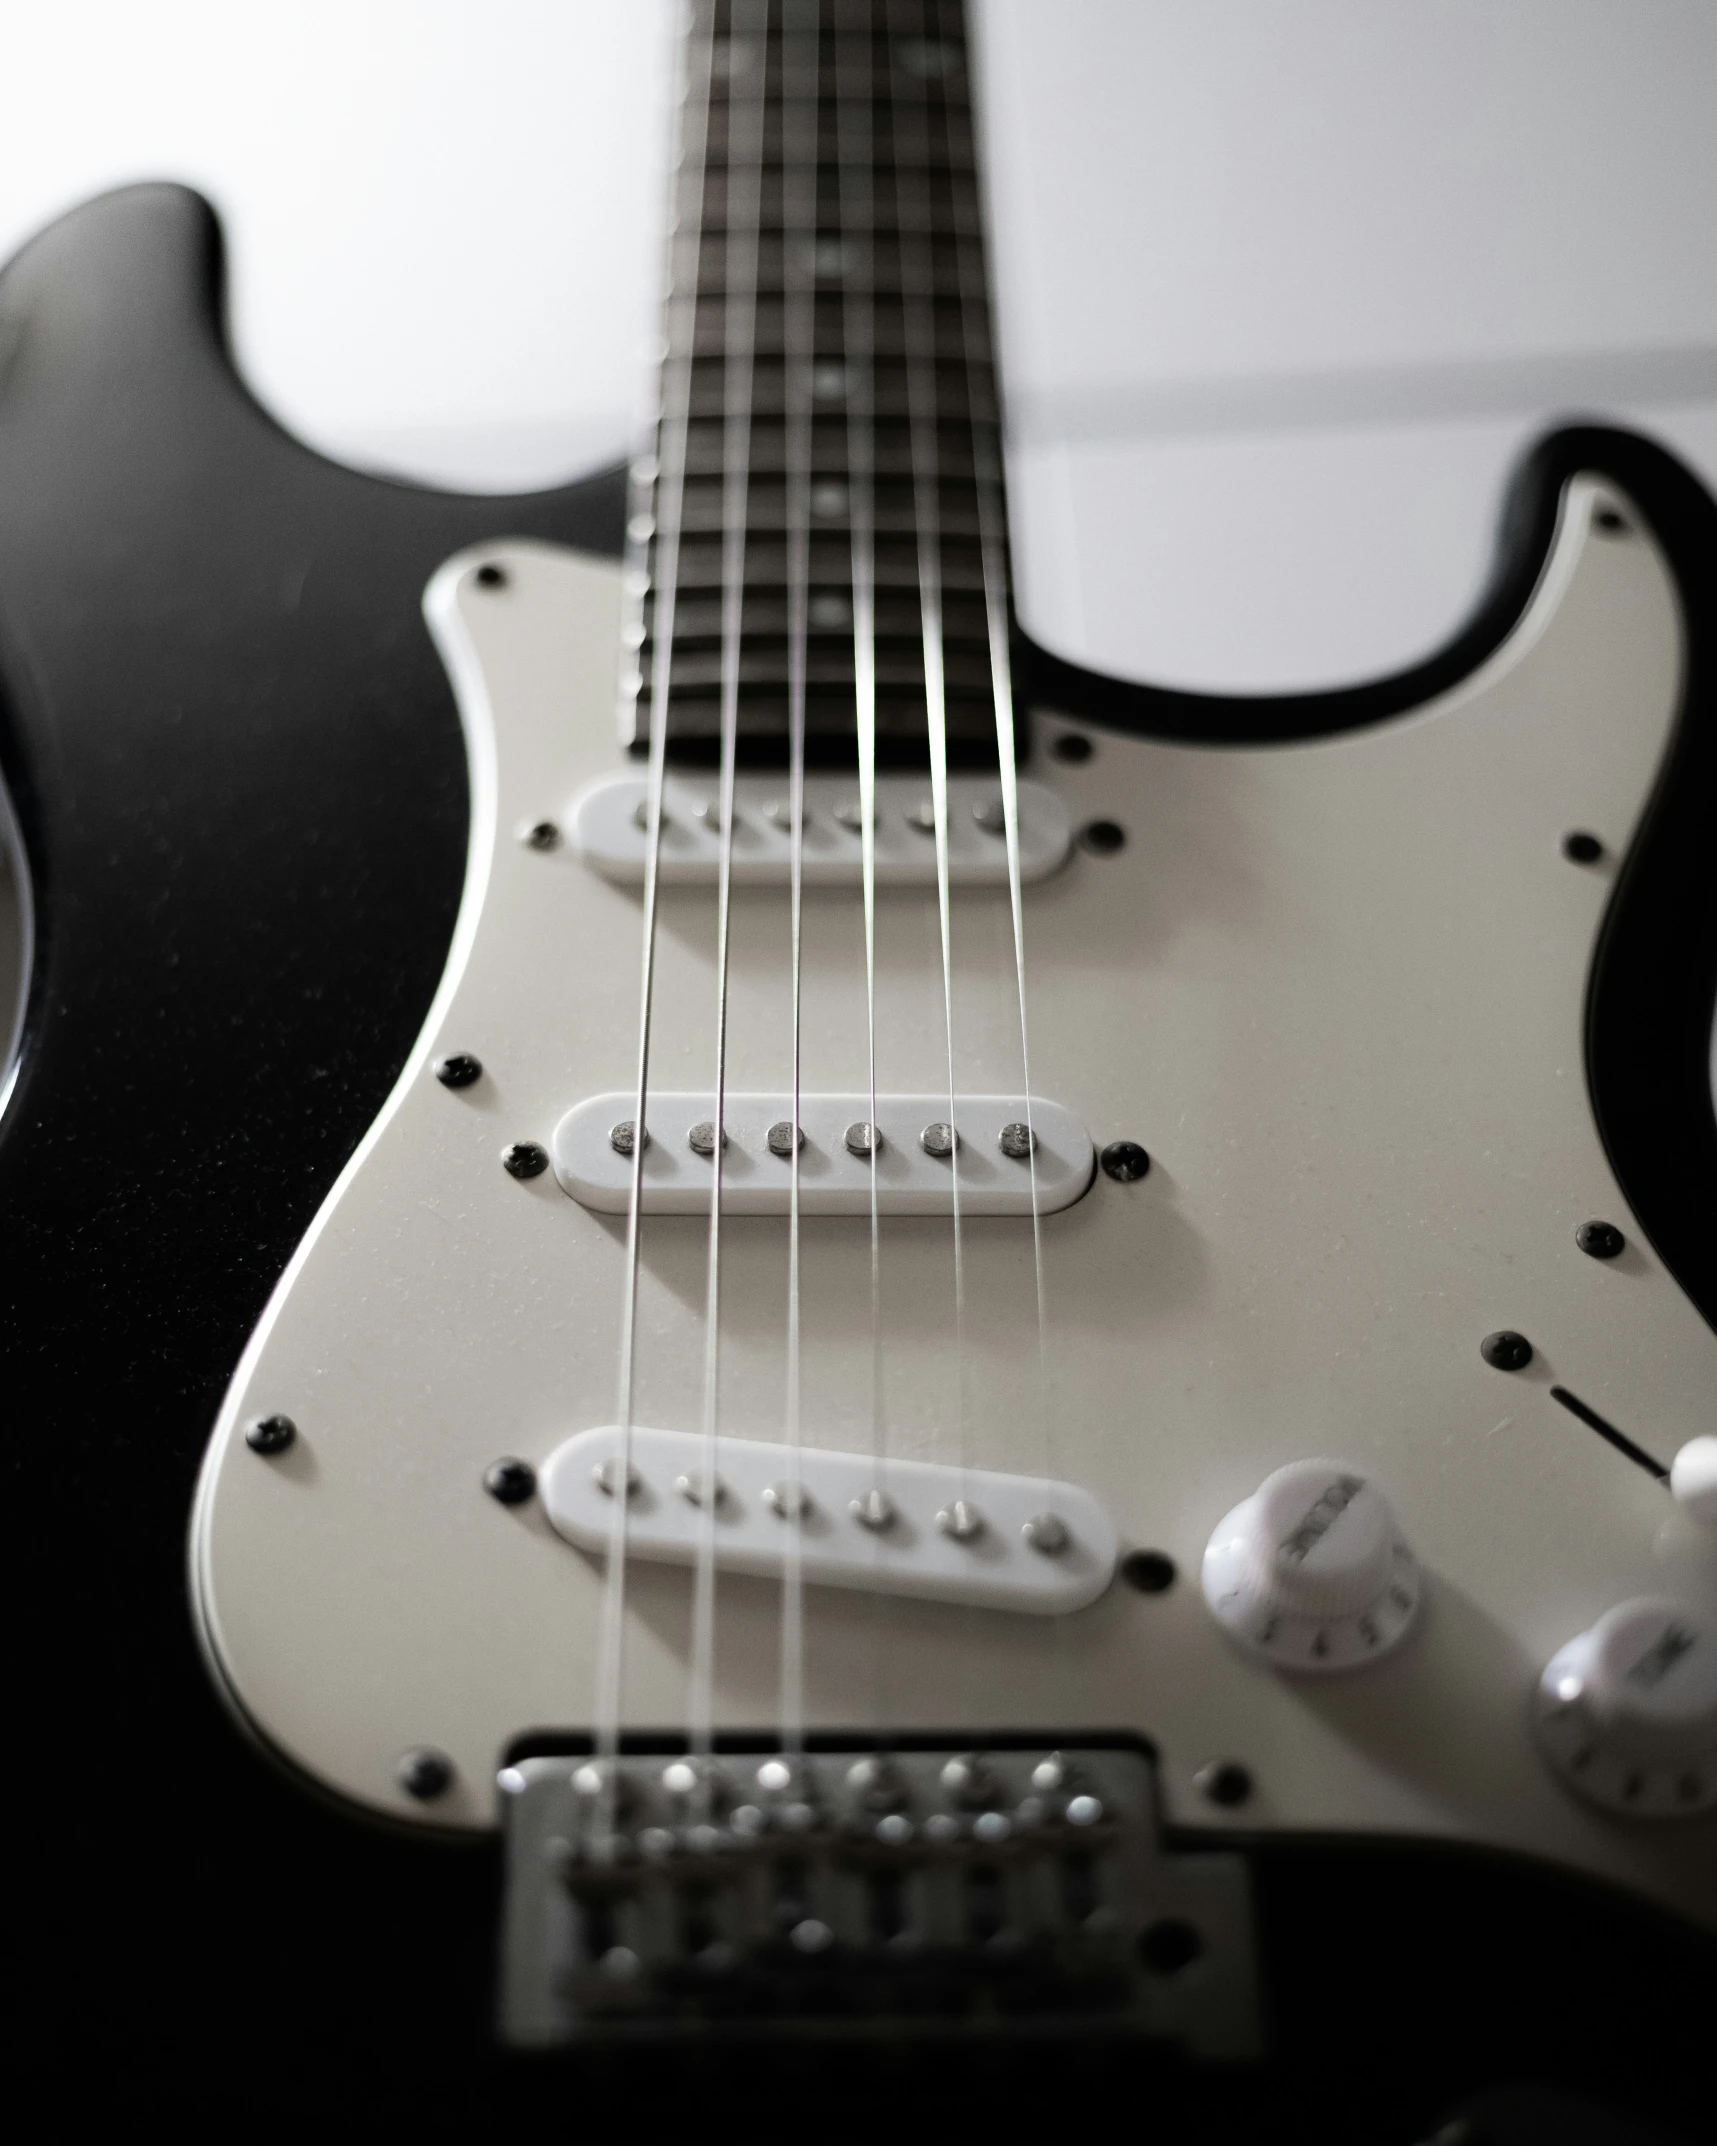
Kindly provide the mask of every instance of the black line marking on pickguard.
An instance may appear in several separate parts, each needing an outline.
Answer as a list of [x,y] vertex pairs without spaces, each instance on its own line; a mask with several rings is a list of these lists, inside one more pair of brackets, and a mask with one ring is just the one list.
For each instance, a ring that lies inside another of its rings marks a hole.
[[1617,1450],[1661,1482],[1667,1482],[1671,1471],[1571,1392],[1560,1386],[1551,1386],[1551,1397],[1596,1432]]

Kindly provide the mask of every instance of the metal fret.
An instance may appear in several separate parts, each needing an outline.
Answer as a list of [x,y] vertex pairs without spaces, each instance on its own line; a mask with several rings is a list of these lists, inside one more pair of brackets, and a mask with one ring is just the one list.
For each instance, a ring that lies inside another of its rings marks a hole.
[[[973,293],[984,289],[981,218],[960,0],[934,0],[909,12],[932,27],[890,38],[886,0],[822,0],[817,104],[816,237],[790,265],[812,277],[810,596],[805,668],[807,757],[825,765],[851,754],[854,736],[851,540],[844,485],[849,455],[848,397],[867,389],[875,567],[878,750],[894,763],[919,761],[925,749],[924,679],[908,407],[901,233],[907,233],[930,342],[938,451],[936,559],[945,596],[941,638],[950,754],[966,764],[994,762],[995,734],[977,476],[999,460],[999,411],[987,317],[973,317]],[[683,365],[690,394],[669,737],[677,757],[709,757],[719,730],[722,471],[727,390],[727,139],[730,83],[729,0],[693,0],[693,35],[713,37],[714,69],[706,157],[675,184],[679,232],[669,246],[669,362]],[[778,4],[767,35],[760,237],[751,353],[750,466],[739,676],[741,749],[750,760],[780,757],[787,741],[788,668],[785,319],[784,140],[807,139],[810,98],[785,109]],[[858,224],[839,198],[837,83],[846,98],[862,93],[872,153],[867,207]],[[843,339],[844,293],[869,292],[869,379],[857,382]],[[654,665],[654,603],[646,594],[628,740],[637,748]],[[889,88],[897,68],[924,91],[897,125]]]

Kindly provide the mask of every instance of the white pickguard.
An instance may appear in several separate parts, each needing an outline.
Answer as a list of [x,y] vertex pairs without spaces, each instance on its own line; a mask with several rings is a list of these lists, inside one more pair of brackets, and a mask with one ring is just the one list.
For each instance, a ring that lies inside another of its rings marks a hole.
[[[1035,1089],[1067,1104],[1097,1140],[1139,1139],[1155,1167],[1045,1220],[1053,1402],[1038,1407],[1029,1226],[1000,1218],[969,1227],[966,1391],[975,1464],[1068,1477],[1099,1497],[1131,1545],[1171,1552],[1182,1578],[1162,1597],[1124,1588],[1060,1620],[813,1589],[806,1609],[812,1724],[1043,1731],[1134,1726],[1157,1742],[1170,1815],[1209,1826],[1375,1830],[1491,1842],[1604,1873],[1717,1924],[1717,1833],[1709,1822],[1630,1827],[1574,1802],[1531,1744],[1530,1695],[1543,1662],[1615,1601],[1650,1593],[1717,1607],[1717,1538],[1548,1397],[1558,1379],[1664,1457],[1712,1424],[1717,1341],[1651,1254],[1604,1161],[1582,1076],[1582,1001],[1612,870],[1564,860],[1562,833],[1590,827],[1623,854],[1661,757],[1678,692],[1682,639],[1667,570],[1650,539],[1591,534],[1592,485],[1571,487],[1551,568],[1519,631],[1470,681],[1416,716],[1321,744],[1209,751],[1100,735],[1088,764],[1034,763],[1074,810],[1127,828],[1118,856],[1083,856],[1025,897]],[[446,979],[414,1059],[285,1277],[231,1388],[206,1463],[194,1525],[194,1582],[208,1648],[234,1701],[263,1737],[330,1789],[396,1819],[487,1827],[499,1750],[523,1728],[590,1721],[600,1565],[552,1532],[537,1503],[502,1507],[480,1489],[496,1455],[541,1460],[575,1429],[612,1420],[624,1224],[499,1167],[510,1141],[546,1142],[571,1103],[632,1079],[639,947],[637,894],[514,837],[613,765],[620,570],[537,545],[490,546],[510,585],[481,588],[474,554],[444,568],[427,599],[470,736],[474,817],[467,897]],[[1397,1656],[1349,1679],[1293,1682],[1239,1654],[1205,1611],[1196,1576],[1210,1528],[1280,1463],[1318,1453],[1352,1464],[1382,1485],[1426,1571],[1425,1613]],[[939,1461],[958,1455],[948,1225],[901,1219],[883,1231],[888,1413],[898,1453]],[[812,1443],[863,1449],[870,1419],[865,1228],[831,1217],[805,1224],[805,1419]],[[727,1224],[722,1415],[737,1436],[780,1436],[786,1231],[773,1217]],[[638,1418],[692,1428],[699,1422],[705,1223],[664,1215],[644,1235]],[[930,1093],[944,1076],[934,895],[896,892],[879,913],[879,1081]],[[962,1088],[1014,1093],[1020,1082],[1006,898],[973,891],[956,900],[956,1047]],[[807,900],[806,1087],[854,1088],[865,1064],[860,909],[834,890]],[[773,1092],[787,1079],[786,895],[763,889],[736,896],[729,1080]],[[690,888],[663,894],[655,1070],[664,1088],[710,1085],[714,899]],[[683,1725],[690,1575],[640,1564],[629,1578],[629,1722]],[[766,1579],[723,1576],[717,1637],[720,1719],[756,1729],[775,1719],[779,1591]],[[400,1751],[429,1743],[453,1756],[454,1788],[428,1807],[395,1782]],[[1229,1817],[1198,1798],[1194,1772],[1229,1757],[1253,1769],[1257,1796]],[[1480,1362],[1479,1338],[1503,1325],[1528,1333],[1538,1359],[1512,1376]],[[278,1410],[296,1419],[297,1444],[266,1460],[243,1443],[244,1421]],[[1620,1224],[1630,1248],[1607,1264],[1575,1249],[1574,1226],[1595,1215]],[[450,1092],[430,1066],[456,1050],[482,1059],[483,1079]]]

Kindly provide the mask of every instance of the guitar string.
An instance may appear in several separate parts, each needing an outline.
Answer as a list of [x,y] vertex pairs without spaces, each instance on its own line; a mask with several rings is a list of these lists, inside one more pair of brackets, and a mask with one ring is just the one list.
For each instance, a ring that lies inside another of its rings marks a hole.
[[[984,360],[992,360],[988,300],[981,247],[968,247],[957,213],[952,223],[982,577],[1008,873],[1033,1252],[1040,1467],[1045,1485],[1057,1479],[1057,1427],[1049,1365],[1047,1288],[1031,1070],[1022,881],[1016,719],[1011,668],[1010,615],[1006,553],[1005,482],[998,446],[998,410],[980,416],[973,390]],[[1054,1620],[1059,1631],[1067,1620]]]
[[688,1739],[694,1760],[700,1760],[701,1797],[707,1803],[710,1792],[709,1760],[713,1747],[717,1506],[720,1497],[719,1436],[722,1245],[736,755],[748,525],[769,0],[732,0],[727,45],[726,138],[726,212],[724,220],[723,449],[721,588],[719,855],[718,870],[713,1135],[707,1252],[701,1461],[688,1697]]
[[804,782],[811,464],[811,367],[814,361],[814,300],[821,0],[784,0],[781,47],[783,184],[782,247],[785,505],[787,540],[791,983],[790,1030],[791,1068],[788,1300],[785,1418],[788,1482],[796,1505],[781,1516],[787,1531],[783,1566],[778,1713],[783,1754],[796,1770],[802,1756],[804,1727],[804,1652],[801,1457],[802,1436],[801,1289],[801,1150]]
[[644,1165],[649,1136],[647,1119],[665,766],[698,290],[701,277],[703,175],[710,103],[713,29],[700,36],[694,23],[683,42],[676,93],[678,142],[671,170],[668,213],[666,335],[659,403],[654,542],[655,554],[644,887],[642,900],[640,997],[625,1268],[618,1356],[617,1447],[609,1485],[612,1505],[597,1649],[594,1741],[604,1780],[601,1831],[611,1836],[616,1820],[617,1767],[624,1680],[628,1529],[636,1384],[637,1324]]
[[882,1331],[876,1044],[876,675],[873,398],[874,314],[873,198],[871,164],[871,34],[842,27],[835,35],[838,193],[843,265],[843,367],[847,404],[847,480],[851,559],[855,721],[858,767],[864,943],[869,1156],[868,1181],[871,1384],[872,1490],[886,1499],[887,1444]]
[[[896,221],[918,571],[922,656],[931,781],[946,1064],[953,1280],[957,1442],[962,1498],[969,1496],[970,1453],[967,1396],[965,1272],[960,1183],[960,1137],[957,1112],[950,884],[947,722],[941,560],[939,429],[940,416],[936,362],[927,75],[902,67],[897,7],[884,8],[889,37],[891,120]],[[930,41],[920,36],[919,47],[927,53]]]

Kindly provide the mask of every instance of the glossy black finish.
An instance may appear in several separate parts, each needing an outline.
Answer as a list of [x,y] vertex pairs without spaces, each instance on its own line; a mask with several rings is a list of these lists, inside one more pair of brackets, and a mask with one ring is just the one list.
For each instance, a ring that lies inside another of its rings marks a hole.
[[462,733],[419,607],[427,578],[453,552],[487,538],[530,535],[618,555],[625,505],[620,475],[521,500],[454,498],[337,469],[282,434],[235,377],[224,342],[219,234],[207,205],[178,187],[148,185],[100,199],[51,228],[0,277],[0,754],[24,832],[41,922],[22,1070],[0,1137],[0,1380],[31,1436],[9,1441],[13,1572],[36,1633],[8,1680],[8,1713],[40,1828],[66,1855],[22,1858],[8,1909],[30,1971],[14,2032],[64,2080],[90,2060],[88,2090],[188,2106],[201,2074],[227,2079],[248,2031],[235,1991],[263,1974],[292,1990],[294,2048],[327,2073],[342,2043],[340,1971],[318,1984],[318,1961],[353,1944],[384,1960],[402,2013],[349,2030],[402,2034],[429,1929],[459,1930],[457,1966],[432,1970],[443,1995],[463,1977],[479,2037],[490,1961],[480,1862],[389,1843],[318,1810],[239,1741],[196,1656],[184,1582],[185,1531],[197,1466],[221,1395],[274,1282],[405,1061],[439,978],[464,872],[467,797]]

